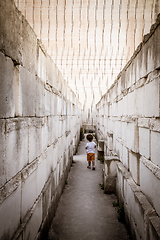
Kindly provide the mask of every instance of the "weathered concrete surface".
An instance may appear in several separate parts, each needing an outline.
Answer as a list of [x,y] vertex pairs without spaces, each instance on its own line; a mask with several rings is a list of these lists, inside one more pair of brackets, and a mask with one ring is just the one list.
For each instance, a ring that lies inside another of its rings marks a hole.
[[[130,222],[131,232],[134,238],[147,240],[152,238],[155,232],[154,240],[158,234],[156,224],[149,230],[155,221],[148,225],[148,212],[137,196],[130,186],[128,178],[124,179],[124,175],[130,174],[134,187],[139,187],[139,191],[143,197],[148,202],[155,212],[156,219],[160,219],[160,151],[159,149],[160,143],[160,70],[159,66],[160,60],[158,53],[160,48],[159,42],[160,38],[160,15],[159,14],[156,22],[151,28],[150,33],[144,37],[144,39],[135,52],[132,57],[112,85],[103,96],[97,105],[97,131],[96,129],[97,138],[105,140],[104,154],[111,156],[117,155],[122,163],[126,173],[117,168],[117,190],[120,201],[124,204],[124,208],[128,216],[128,222]],[[156,221],[159,225],[159,220]]]
[[68,178],[66,187],[61,197],[57,211],[52,223],[51,228],[49,232],[48,240],[76,240],[103,240],[105,239],[110,240],[129,239],[125,225],[119,222],[117,218],[117,213],[115,209],[112,205],[112,202],[117,201],[115,195],[106,195],[100,187],[99,184],[102,183],[102,171],[103,165],[96,159],[96,170],[94,171],[86,168],[87,165],[85,149],[84,148],[87,141],[86,139],[80,142],[77,154],[73,158],[75,162],[72,167]]
[[[20,239],[45,239],[45,234],[53,217],[68,174],[73,155],[77,147],[79,140],[81,121],[81,106],[77,98],[73,92],[69,87],[51,58],[47,55],[46,51],[31,27],[22,15],[15,7],[14,1],[6,0],[0,1],[0,22],[3,22],[0,32],[0,70],[1,74],[0,79],[0,181],[0,239]],[[68,108],[68,113],[64,110]]]
[[[1,91],[0,98],[0,118],[5,118],[11,116],[9,117],[14,117],[14,97],[13,78],[13,64],[12,60],[0,52],[0,87]],[[5,112],[4,110],[5,108]]]
[[110,156],[110,157],[105,156],[104,159],[104,189],[105,193],[115,193],[116,191],[116,175],[117,177],[116,168],[116,164],[120,161],[118,157],[114,156]]

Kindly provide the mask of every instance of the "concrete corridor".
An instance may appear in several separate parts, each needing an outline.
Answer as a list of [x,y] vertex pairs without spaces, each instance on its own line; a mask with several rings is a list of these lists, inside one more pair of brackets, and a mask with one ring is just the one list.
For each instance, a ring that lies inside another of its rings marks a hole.
[[129,240],[126,228],[124,224],[118,221],[118,217],[117,210],[113,207],[112,202],[117,201],[114,194],[110,195],[106,195],[100,187],[100,183],[102,183],[102,171],[103,165],[96,159],[96,171],[91,170],[87,169],[87,165],[85,149],[86,139],[83,139],[80,143],[77,154],[74,157],[74,162],[68,177],[64,191],[62,195],[54,218],[49,232],[48,240],[105,240],[118,240],[122,239],[125,240]]

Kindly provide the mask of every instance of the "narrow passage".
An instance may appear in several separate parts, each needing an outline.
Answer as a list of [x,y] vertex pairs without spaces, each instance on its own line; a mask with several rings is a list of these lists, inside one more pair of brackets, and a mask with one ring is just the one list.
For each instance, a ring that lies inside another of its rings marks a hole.
[[103,183],[102,182],[102,171],[103,165],[96,159],[96,170],[88,169],[87,166],[85,146],[88,140],[84,139],[80,143],[77,154],[73,157],[75,162],[72,167],[68,177],[66,186],[60,200],[55,217],[50,228],[48,240],[116,240],[129,240],[126,228],[124,224],[118,221],[118,217],[117,210],[113,207],[112,203],[117,200],[114,194],[110,195],[106,195],[100,187],[99,184]]

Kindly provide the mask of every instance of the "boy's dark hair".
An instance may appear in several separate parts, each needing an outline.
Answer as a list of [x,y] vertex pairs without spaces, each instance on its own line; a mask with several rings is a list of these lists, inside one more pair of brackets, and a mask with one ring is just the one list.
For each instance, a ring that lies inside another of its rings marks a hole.
[[87,137],[86,137],[89,142],[91,142],[93,139],[93,135],[92,134],[88,134]]

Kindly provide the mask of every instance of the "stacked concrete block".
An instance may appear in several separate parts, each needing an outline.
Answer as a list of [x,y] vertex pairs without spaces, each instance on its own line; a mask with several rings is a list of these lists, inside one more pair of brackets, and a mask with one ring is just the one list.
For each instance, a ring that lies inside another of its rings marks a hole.
[[13,76],[13,71],[14,65],[12,60],[8,57],[6,57],[1,51],[0,56],[0,73],[1,71],[0,80],[0,87],[1,91],[0,100],[0,116],[1,118],[14,117],[15,108],[14,103],[14,95]]
[[[150,33],[144,37],[143,43],[140,44],[130,60],[124,68],[110,88],[97,104],[97,115],[101,113],[97,119],[99,123],[97,131],[98,139],[107,138],[107,155],[112,156],[117,154],[121,162],[121,166],[117,164],[117,192],[119,199],[123,204],[133,237],[137,239],[158,239],[159,233],[156,223],[159,224],[160,214],[160,198],[159,194],[160,182],[160,152],[159,148],[160,136],[160,95],[159,86],[160,82],[159,57],[157,53],[159,50],[159,42],[160,22],[158,17],[156,22],[151,28]],[[108,105],[110,109],[107,117],[109,121],[107,125],[103,124],[103,109]],[[112,133],[113,141],[110,138],[110,133]],[[152,213],[154,213],[155,218],[152,219]],[[116,111],[115,104],[117,104],[118,108]]]
[[35,91],[36,99],[36,117],[44,116],[45,114],[45,93],[44,84],[42,80],[40,78],[36,77],[36,93]]
[[150,157],[150,130],[146,128],[143,128],[139,127],[139,151],[140,155],[141,155],[149,159]]
[[[156,78],[156,79],[151,82],[150,82],[144,86],[144,90],[142,91],[143,95],[143,112],[144,110],[143,115],[146,117],[158,117],[159,115],[159,79]],[[137,104],[138,106],[138,101]],[[142,96],[141,97],[142,99]]]
[[159,229],[160,223],[160,218],[159,220],[158,216],[152,216],[154,217],[150,217],[149,220],[149,233],[150,239],[156,239],[160,238],[160,227]]
[[[39,164],[37,169],[36,172],[36,189],[38,197],[40,195],[43,188],[48,179],[47,172],[47,164],[48,164],[46,155],[45,153],[41,155],[38,160],[39,160]],[[52,162],[55,163],[55,161]]]
[[[43,220],[42,217],[42,200],[40,199],[35,205],[33,209],[32,208],[32,212],[33,212],[24,229],[24,233],[23,235],[25,239],[30,238],[30,239],[34,239],[37,234],[40,225]],[[34,229],[33,227],[34,224]],[[35,220],[36,218],[36,222]]]
[[38,45],[38,58],[37,73],[38,77],[45,83],[46,83],[46,64],[47,60],[46,53],[44,52],[42,44]]
[[[36,112],[36,76],[29,72],[26,68],[22,67],[20,67],[20,81],[21,87],[22,105],[22,116],[26,116],[31,117],[35,116]],[[25,78],[25,82],[24,80]]]
[[0,119],[0,154],[1,158],[0,169],[0,187],[3,186],[6,181],[6,176],[5,171],[6,173],[5,167],[6,169],[5,156],[5,121],[4,119]]
[[55,86],[55,81],[56,79],[54,75],[56,74],[54,74],[55,72],[55,67],[50,56],[48,55],[47,54],[46,65],[46,83],[47,83],[52,86]]
[[55,131],[51,131],[55,128],[55,116],[51,115],[53,116],[49,116],[48,119],[48,145],[54,144],[52,143],[55,141],[56,137],[55,133],[53,132]]
[[37,37],[34,31],[28,23],[26,19],[23,16],[22,21],[22,31],[20,34],[21,38],[22,36],[22,40],[21,40],[23,45],[22,48],[22,56],[23,66],[30,72],[34,74],[35,74],[36,70],[36,66],[37,64],[36,60],[37,56]]
[[53,155],[54,149],[52,144],[51,146],[49,146],[45,152],[46,154],[46,160],[47,158],[46,162],[47,164],[46,168],[47,174],[46,172],[47,176],[50,176],[51,172],[53,172],[53,160],[54,162],[53,158],[54,156]]
[[50,115],[51,111],[51,93],[52,92],[48,91],[48,89],[45,89],[45,115]]
[[114,138],[113,144],[114,142],[114,149],[113,147],[114,151],[115,153],[116,151],[116,153],[122,162],[123,154],[123,146],[124,144],[122,139],[120,138]]
[[[109,152],[113,151],[113,134],[108,132],[107,135],[107,147],[108,151],[111,151]],[[108,153],[107,155],[109,155]]]
[[[35,169],[31,168],[34,167],[34,168],[36,167],[34,163],[27,167],[29,168],[23,170],[23,174],[22,191],[22,221],[24,221],[24,219],[27,213],[33,205],[36,199],[37,194],[36,191],[36,173]],[[26,172],[25,170],[27,170],[27,174]],[[27,197],[30,196],[29,198]]]
[[123,165],[127,168],[125,169],[129,169],[129,150],[125,145],[124,143],[122,147],[122,153],[123,151],[122,156],[123,154],[122,161]]
[[5,164],[6,180],[8,181],[27,165],[28,161],[28,120],[26,119],[20,119],[14,118],[16,119],[7,119],[6,122],[6,126],[5,137],[6,135],[5,144]]
[[[0,22],[3,23],[0,30],[1,39],[0,42],[0,49],[1,49],[5,52],[6,56],[10,56],[15,62],[16,63],[22,63],[22,21],[23,17],[21,13],[18,11],[17,10],[14,4],[8,0],[6,1],[2,0],[1,3],[1,7]],[[8,20],[7,16],[10,16],[10,19]]]
[[151,134],[151,156],[152,162],[158,166],[159,168],[160,166],[160,142],[159,140],[160,136],[160,132],[156,132],[152,131]]
[[15,116],[22,116],[22,93],[21,89],[20,74],[20,65],[15,65],[14,68],[14,74],[13,72],[14,76],[13,80],[14,86],[14,96],[15,112]]
[[6,197],[6,199],[2,194],[2,190],[1,192],[0,211],[1,216],[4,216],[0,218],[0,223],[1,225],[0,236],[2,240],[4,238],[11,239],[14,234],[18,228],[20,224],[21,212],[21,186],[20,184],[17,188],[11,191],[11,195]]
[[131,173],[133,179],[136,184],[139,185],[140,183],[140,163],[139,154],[135,153],[131,151],[129,153],[129,159],[128,166],[129,164],[128,168]]
[[[0,153],[1,157],[0,166],[0,213],[1,217],[0,224],[0,239],[33,239],[38,238],[45,239],[46,233],[53,217],[69,171],[74,151],[78,145],[81,122],[81,107],[79,101],[63,79],[61,74],[47,53],[43,45],[37,38],[33,30],[25,19],[15,7],[14,2],[6,0],[1,2],[0,20],[3,20],[5,27],[0,29],[2,37],[0,41],[0,61],[1,65],[0,94]],[[64,108],[68,105],[71,106],[74,104],[74,110],[70,107],[69,112]],[[8,16],[10,12],[13,22],[8,23]],[[14,28],[13,39],[7,37],[13,32],[11,28]],[[77,109],[77,115],[75,115],[75,109]],[[66,93],[69,93],[69,97]]]
[[48,133],[49,135],[48,130],[48,117],[44,117],[42,120],[42,152],[47,148],[48,144]]
[[123,203],[126,214],[125,219],[126,217],[126,222],[130,228],[131,233],[135,240],[136,239],[151,239],[149,233],[149,218],[156,217],[156,213],[153,207],[149,202],[146,197],[141,191],[140,187],[134,182],[130,174],[123,165],[122,163],[118,163],[117,166],[117,175],[118,179],[117,184],[117,191],[119,198]]
[[159,189],[160,185],[160,169],[156,166],[149,160],[148,160],[143,157],[141,157],[140,162],[140,178],[141,188],[144,193],[149,201],[156,210],[156,211],[159,217],[160,215],[160,206],[159,201],[160,193],[158,189]]

